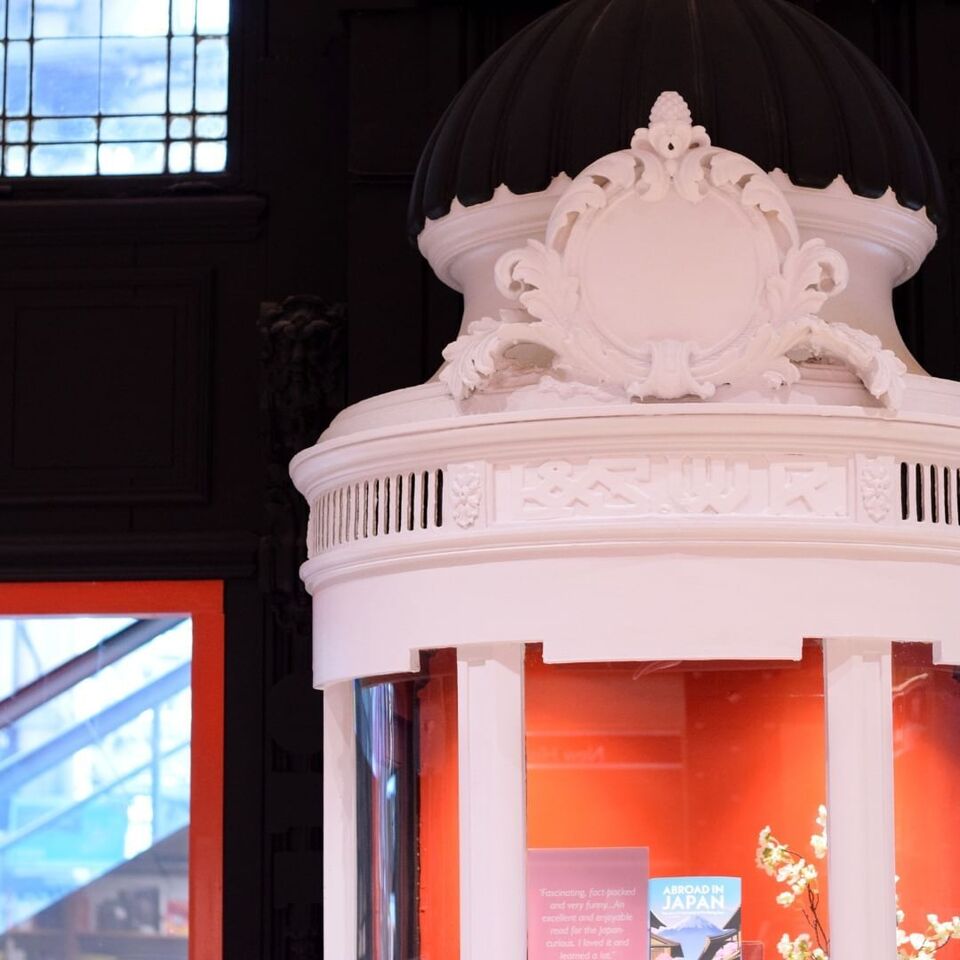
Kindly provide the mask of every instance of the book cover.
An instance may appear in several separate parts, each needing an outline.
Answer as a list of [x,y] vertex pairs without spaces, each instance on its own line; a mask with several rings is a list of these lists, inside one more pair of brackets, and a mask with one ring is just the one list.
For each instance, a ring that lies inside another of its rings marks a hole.
[[528,925],[528,960],[637,960],[649,955],[648,848],[601,848],[597,849],[529,849],[527,869]]
[[739,960],[741,956],[741,879],[728,877],[674,877],[650,879],[649,894],[652,960],[664,958],[682,958],[686,960]]

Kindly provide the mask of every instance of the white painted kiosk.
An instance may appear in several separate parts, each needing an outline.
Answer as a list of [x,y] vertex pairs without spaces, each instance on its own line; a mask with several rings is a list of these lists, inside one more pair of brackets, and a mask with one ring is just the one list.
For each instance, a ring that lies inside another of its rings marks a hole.
[[[894,197],[863,198],[839,178],[826,189],[804,188],[713,141],[678,92],[666,91],[647,105],[650,120],[617,150],[531,194],[502,189],[426,223],[419,245],[441,278],[466,294],[465,324],[435,381],[356,404],[292,464],[292,476],[312,507],[304,579],[315,610],[315,679],[325,698],[325,956],[331,960],[460,960],[683,956],[670,938],[546,947],[549,926],[527,909],[529,850],[647,850],[651,877],[738,877],[742,890],[741,938],[700,957],[801,957],[821,939],[798,908],[812,905],[808,889],[784,906],[789,886],[755,867],[757,834],[766,825],[817,868],[822,948],[834,960],[895,960],[899,926],[911,934],[960,910],[960,476],[960,384],[927,376],[896,332],[891,289],[916,271],[937,239],[932,222]],[[821,802],[830,808],[829,853],[823,862],[807,846]],[[901,956],[932,956],[917,938],[900,946]],[[895,872],[905,919],[897,923]]]

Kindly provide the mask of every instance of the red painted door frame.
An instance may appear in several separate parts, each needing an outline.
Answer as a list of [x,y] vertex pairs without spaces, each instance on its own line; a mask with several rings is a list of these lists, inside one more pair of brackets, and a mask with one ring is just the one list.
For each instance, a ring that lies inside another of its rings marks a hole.
[[189,831],[189,960],[222,960],[223,735],[224,641],[223,590],[222,581],[142,581],[138,582],[0,583],[0,616],[115,615],[142,617],[169,614],[190,615],[193,625],[191,767],[191,813]]

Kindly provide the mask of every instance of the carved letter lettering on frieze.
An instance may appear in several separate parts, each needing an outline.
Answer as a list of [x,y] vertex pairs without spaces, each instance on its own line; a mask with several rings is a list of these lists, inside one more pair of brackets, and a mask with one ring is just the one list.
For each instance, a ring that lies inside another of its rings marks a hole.
[[556,518],[573,515],[600,516],[646,513],[651,512],[654,502],[650,488],[651,470],[648,458],[632,459],[592,459],[584,464],[574,464],[563,460],[549,461],[538,466],[514,467],[512,485],[516,498],[514,513],[521,517]]
[[825,517],[838,517],[847,515],[846,468],[822,462],[773,463],[770,468],[770,512],[776,515],[811,515]]
[[750,466],[745,462],[729,463],[725,461],[702,458],[668,460],[667,483],[671,505],[680,512],[727,514],[736,512],[750,494]]

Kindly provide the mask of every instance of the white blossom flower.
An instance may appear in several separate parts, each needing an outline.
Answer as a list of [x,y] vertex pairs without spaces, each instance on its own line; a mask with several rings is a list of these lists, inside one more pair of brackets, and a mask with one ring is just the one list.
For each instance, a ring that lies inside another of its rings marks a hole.
[[[766,826],[759,834],[756,855],[757,866],[787,888],[776,896],[776,903],[784,907],[801,906],[812,911],[811,924],[815,927],[818,938],[824,932],[817,913],[819,898],[819,874],[816,865],[796,855],[774,836],[770,827]],[[926,932],[907,933],[903,928],[904,912],[899,906],[899,896],[896,901],[896,927],[897,960],[934,960],[939,950],[952,940],[960,940],[960,916],[955,915],[949,920],[941,921],[938,914],[931,913],[926,916],[928,927]],[[829,960],[826,949],[820,946],[815,946],[810,934],[804,933],[793,939],[785,932],[776,946],[782,960]],[[821,831],[809,838],[815,859],[823,859],[827,852],[827,808],[821,804],[816,821]],[[797,899],[804,897],[803,904],[797,904]]]

